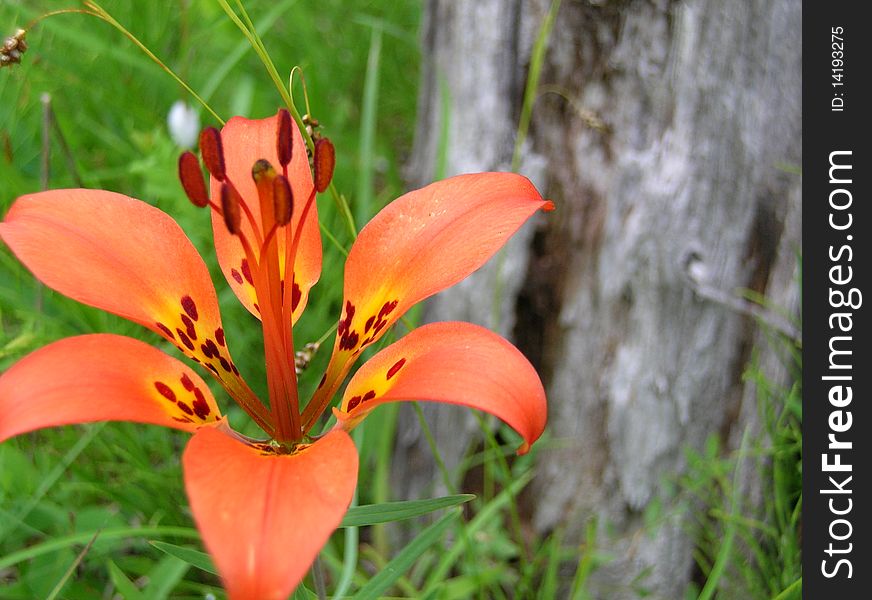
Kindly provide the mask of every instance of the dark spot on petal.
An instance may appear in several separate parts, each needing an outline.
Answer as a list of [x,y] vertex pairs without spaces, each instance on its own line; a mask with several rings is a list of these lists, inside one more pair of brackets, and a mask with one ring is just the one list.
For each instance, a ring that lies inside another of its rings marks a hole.
[[183,423],[193,423],[193,420],[187,417],[173,417],[173,420]]
[[239,376],[239,371],[235,364],[231,363],[231,368],[234,374],[234,375]]
[[386,302],[382,307],[378,315],[380,319],[388,315],[395,309],[398,304],[398,300],[394,300],[390,302]]
[[368,333],[369,331],[372,327],[376,317],[372,316],[366,321],[364,329],[364,333]]
[[361,396],[355,396],[350,399],[348,403],[347,408],[348,411],[352,410],[358,406],[361,402]]
[[194,412],[199,419],[204,420],[211,413],[210,409],[208,405],[205,401],[198,398],[193,404],[193,408]]
[[175,340],[175,338],[173,332],[165,325],[157,321],[156,326],[156,327],[166,334],[169,339],[174,340]]
[[292,289],[292,298],[291,305],[292,311],[296,310],[297,306],[298,306],[302,296],[301,290],[298,284],[294,282]]
[[255,302],[253,306],[257,312],[260,313],[261,311],[259,305],[256,303]]
[[351,331],[346,333],[341,337],[339,347],[342,350],[350,350],[354,349],[357,345],[359,340],[359,334],[355,331]]
[[183,374],[181,378],[181,382],[184,388],[188,391],[195,390],[195,385],[187,374]]
[[185,403],[179,400],[176,404],[182,411],[189,415],[193,415],[194,413],[190,406],[189,406]]
[[243,278],[239,271],[232,267],[231,271],[231,275],[234,280],[239,284],[243,284]]
[[179,338],[186,347],[190,350],[194,350],[195,346],[191,340],[182,330],[177,328],[176,333],[178,334]]
[[166,384],[160,381],[155,381],[154,386],[159,393],[166,398],[171,401],[176,401],[176,396],[173,390]]
[[227,373],[232,372],[232,370],[229,362],[226,358],[222,357],[219,357],[219,361],[221,365],[221,366]]
[[249,284],[253,285],[253,279],[249,264],[247,259],[242,259],[241,266],[241,270],[243,275],[245,279]]
[[327,377],[326,372],[322,377],[318,385],[318,389],[322,388],[325,385]]
[[196,305],[193,299],[189,295],[185,295],[187,296],[182,297],[181,302],[182,307],[189,317],[195,321],[198,320],[198,313]]
[[196,330],[193,321],[186,315],[180,315],[182,321],[185,326],[188,337],[193,340],[196,340],[197,338]]
[[219,328],[215,330],[215,337],[217,342],[221,347],[225,346],[225,341],[224,332],[222,328]]
[[369,390],[362,398],[362,402],[365,402],[373,399],[376,395],[374,390]]
[[406,359],[402,358],[393,365],[387,372],[386,379],[389,380],[402,368],[406,361]]
[[214,365],[207,363],[204,365],[216,375],[218,375],[218,371],[216,367]]
[[203,354],[208,358],[212,358],[213,356],[211,350],[207,344],[203,343],[204,344],[201,344],[200,348]]

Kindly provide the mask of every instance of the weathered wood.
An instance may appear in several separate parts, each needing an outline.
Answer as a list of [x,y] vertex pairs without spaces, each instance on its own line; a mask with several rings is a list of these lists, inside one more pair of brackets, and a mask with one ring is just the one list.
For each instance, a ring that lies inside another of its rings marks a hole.
[[[599,519],[602,544],[618,557],[595,574],[601,598],[636,598],[630,582],[647,567],[651,571],[641,584],[661,598],[681,598],[694,568],[685,517],[677,513],[653,532],[643,531],[643,511],[685,467],[685,447],[700,448],[709,434],[719,433],[734,443],[755,419],[754,392],[742,378],[752,347],[762,339],[750,317],[737,311],[739,290],[751,288],[791,311],[797,308],[796,256],[799,249],[801,133],[801,4],[797,0],[564,2],[553,31],[523,171],[559,206],[516,241],[505,256],[429,306],[429,319],[470,319],[510,334],[540,369],[549,391],[551,437],[561,442],[541,451],[529,512],[539,532],[566,524],[577,540],[590,518]],[[440,85],[446,85],[450,95],[448,173],[508,167],[530,49],[548,2],[431,0],[427,5],[424,32],[425,59],[416,150],[410,168],[415,184],[433,177],[441,119]],[[413,421],[405,414],[399,446],[395,480],[411,496],[432,485],[435,475]],[[427,410],[450,465],[460,457],[459,430],[475,430],[475,421],[457,411]],[[785,377],[781,364],[764,348],[763,365],[775,380]]]

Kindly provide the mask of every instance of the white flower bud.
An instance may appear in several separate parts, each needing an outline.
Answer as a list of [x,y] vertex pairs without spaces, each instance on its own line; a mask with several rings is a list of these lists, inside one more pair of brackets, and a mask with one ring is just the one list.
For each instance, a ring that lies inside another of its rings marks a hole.
[[168,114],[167,122],[170,135],[176,144],[180,147],[185,149],[189,149],[194,147],[197,141],[200,129],[200,122],[198,114],[194,109],[182,100],[178,100],[172,106]]

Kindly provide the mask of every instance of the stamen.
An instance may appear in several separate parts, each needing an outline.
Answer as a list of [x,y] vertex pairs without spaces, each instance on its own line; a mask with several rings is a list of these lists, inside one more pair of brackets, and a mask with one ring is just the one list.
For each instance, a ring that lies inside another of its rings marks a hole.
[[239,235],[241,231],[241,220],[240,207],[241,199],[236,191],[234,187],[222,183],[221,192],[221,200],[222,212],[228,231],[233,235]]
[[335,163],[335,149],[332,143],[326,138],[322,138],[315,141],[314,154],[314,180],[315,188],[318,193],[324,192],[328,187],[332,179]]
[[190,151],[186,151],[180,156],[178,165],[179,177],[180,181],[185,192],[190,201],[197,207],[202,208],[209,204],[209,197],[206,188],[205,182],[199,162],[194,154]]
[[281,109],[278,113],[277,144],[277,151],[279,162],[283,169],[290,163],[292,158],[293,141],[291,117],[289,113],[286,109]]
[[[267,280],[273,282],[279,280],[279,271],[277,255],[277,245],[272,243],[277,230],[281,224],[276,222],[279,216],[276,212],[279,207],[275,198],[275,182],[278,176],[272,165],[266,159],[260,159],[252,166],[252,177],[256,186],[260,206],[261,220],[264,236],[259,245],[259,251],[267,270]],[[280,294],[276,294],[274,298],[276,306],[280,306]]]
[[207,127],[201,132],[199,141],[201,154],[204,162],[211,175],[219,181],[223,182],[226,178],[225,164],[223,152],[223,145],[219,131],[213,127]]
[[273,183],[273,195],[275,219],[278,226],[282,226],[287,225],[291,221],[293,209],[293,197],[292,190],[287,179],[283,176],[279,175],[275,179]]

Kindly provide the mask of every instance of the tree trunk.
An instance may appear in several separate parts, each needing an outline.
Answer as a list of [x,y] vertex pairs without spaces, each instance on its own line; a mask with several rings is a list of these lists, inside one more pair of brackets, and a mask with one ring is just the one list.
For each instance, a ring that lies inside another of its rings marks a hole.
[[[636,598],[631,582],[648,569],[642,585],[660,598],[681,598],[693,571],[692,544],[682,513],[641,536],[645,507],[666,497],[662,485],[684,471],[686,447],[699,449],[713,432],[734,444],[757,419],[753,388],[741,378],[753,350],[763,339],[739,294],[745,288],[763,294],[791,313],[798,309],[797,256],[800,241],[801,85],[801,3],[797,0],[578,1],[564,0],[552,31],[522,169],[558,207],[515,238],[504,256],[428,305],[429,320],[461,319],[481,323],[510,336],[537,366],[548,391],[551,446],[541,449],[530,499],[530,519],[540,533],[565,525],[577,542],[591,517],[600,524],[600,546],[617,557],[597,572],[593,585],[602,598]],[[549,3],[544,0],[429,0],[425,11],[423,75],[416,146],[409,171],[416,186],[431,181],[440,162],[440,130],[448,131],[443,174],[509,168],[531,49]],[[430,493],[437,475],[413,415],[403,413],[394,476],[398,491],[410,497]],[[426,411],[449,467],[463,455],[459,431],[477,429],[477,422],[461,411],[427,406]],[[761,363],[775,381],[785,378],[782,364],[764,346]]]

